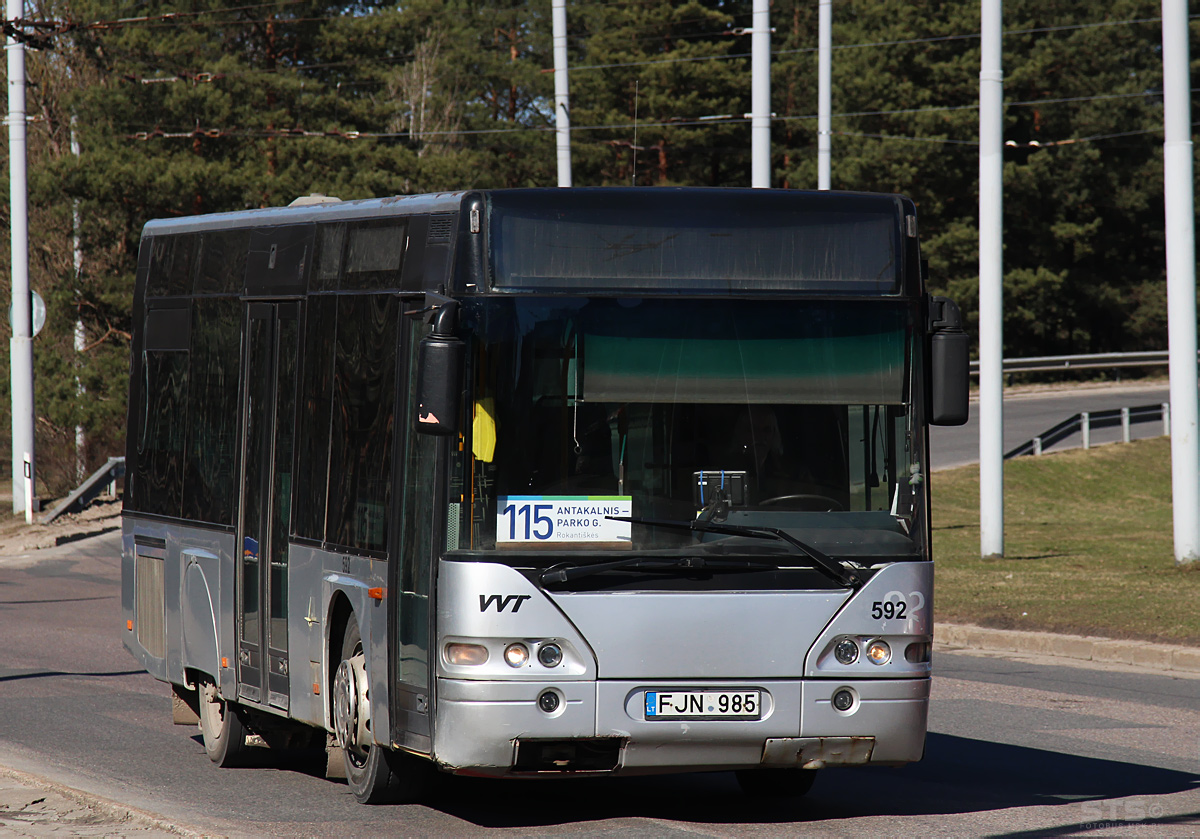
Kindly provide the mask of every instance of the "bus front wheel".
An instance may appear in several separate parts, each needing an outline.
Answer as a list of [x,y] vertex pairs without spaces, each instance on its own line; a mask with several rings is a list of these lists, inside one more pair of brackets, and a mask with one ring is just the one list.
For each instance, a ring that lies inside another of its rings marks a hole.
[[346,780],[356,799],[363,804],[394,803],[415,800],[425,793],[430,769],[414,757],[375,744],[371,726],[370,692],[364,650],[359,629],[352,615],[344,635],[340,662],[334,678],[333,697],[333,719],[336,739],[344,755]]
[[200,728],[205,750],[211,760],[222,768],[239,765],[245,751],[246,732],[241,716],[235,705],[221,698],[214,684],[208,681],[199,683],[198,690]]
[[750,769],[735,771],[736,778],[744,794],[749,797],[764,799],[799,798],[808,793],[815,779],[818,770],[793,768],[785,769]]

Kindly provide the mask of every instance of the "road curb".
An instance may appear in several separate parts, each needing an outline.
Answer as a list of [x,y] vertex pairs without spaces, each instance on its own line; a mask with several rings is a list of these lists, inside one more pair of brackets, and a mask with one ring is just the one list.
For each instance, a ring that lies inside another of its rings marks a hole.
[[1122,664],[1170,672],[1200,673],[1200,648],[1098,637],[998,629],[968,625],[939,623],[935,626],[935,649],[970,649],[999,652],[1012,652],[1059,657],[1108,664]]
[[[6,833],[2,835],[17,835],[40,836],[58,832],[57,826],[72,831],[71,835],[122,836],[159,836],[188,837],[192,839],[214,839],[218,834],[203,832],[172,822],[152,813],[74,788],[47,778],[5,766],[0,765],[0,794],[23,790],[38,790],[51,796],[30,800],[29,805],[40,805],[41,815],[50,819],[48,829],[42,830],[32,818],[0,824],[6,830],[16,831],[24,824],[31,832]],[[84,808],[88,813],[78,814],[78,808]],[[73,820],[80,822],[71,826]]]

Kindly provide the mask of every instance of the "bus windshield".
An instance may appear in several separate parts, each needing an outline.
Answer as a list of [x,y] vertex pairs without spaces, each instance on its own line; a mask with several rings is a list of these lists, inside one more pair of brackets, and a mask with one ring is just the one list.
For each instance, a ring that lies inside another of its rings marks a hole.
[[845,301],[579,297],[489,297],[465,300],[461,323],[470,335],[468,380],[470,397],[452,499],[451,550],[666,550],[695,544],[693,533],[632,525],[618,519],[629,516],[687,521],[714,513],[733,521],[767,517],[779,526],[820,513],[822,521],[849,525],[907,531],[920,499],[920,438],[912,415],[909,380],[912,352],[911,311],[900,301]]

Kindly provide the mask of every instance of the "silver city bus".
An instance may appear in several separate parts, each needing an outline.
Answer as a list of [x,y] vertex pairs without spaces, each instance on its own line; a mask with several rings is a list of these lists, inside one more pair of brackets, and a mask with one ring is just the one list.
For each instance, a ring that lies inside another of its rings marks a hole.
[[748,794],[803,794],[819,767],[915,762],[923,753],[930,686],[931,576],[927,425],[966,421],[967,339],[954,303],[926,294],[913,203],[899,195],[757,190],[607,188],[480,191],[298,206],[151,222],[144,227],[136,285],[122,563],[124,644],[151,674],[174,685],[177,721],[198,722],[209,757],[233,765],[252,743],[321,743],[360,802],[417,798],[434,770],[505,778],[732,770]]

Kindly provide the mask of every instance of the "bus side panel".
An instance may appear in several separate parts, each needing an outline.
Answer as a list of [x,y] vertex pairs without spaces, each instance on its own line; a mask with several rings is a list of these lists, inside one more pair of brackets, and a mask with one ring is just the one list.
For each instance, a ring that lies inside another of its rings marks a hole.
[[[335,632],[340,636],[341,627],[331,626],[335,598],[344,598],[352,610],[362,639],[370,685],[372,729],[386,739],[390,726],[388,706],[388,651],[386,565],[381,561],[292,544],[289,549],[288,613],[289,617],[289,688],[292,694],[290,717],[332,731],[329,709],[330,678],[340,662],[341,647],[331,644]],[[385,599],[371,598],[370,589],[379,589]]]
[[228,662],[233,662],[235,654],[232,622],[222,631],[222,608],[232,617],[231,596],[222,592],[222,582],[233,577],[235,540],[232,533],[188,528],[180,530],[179,547],[181,654],[183,668],[206,673],[218,683],[222,674],[221,661],[223,655]]
[[339,557],[316,548],[291,544],[288,556],[288,612],[290,717],[323,728],[328,728],[327,699],[330,687],[325,653],[330,630],[328,619],[330,612],[328,593],[323,590],[322,579],[327,565]]
[[125,623],[124,644],[153,677],[176,684],[191,684],[185,668],[208,675],[218,682],[223,696],[235,695],[235,668],[219,666],[222,659],[235,660],[233,555],[234,537],[230,533],[126,516],[123,520],[122,579],[122,607]]
[[[165,528],[148,527],[125,515],[122,521],[122,638],[124,646],[150,675],[161,680],[166,680],[165,656],[154,654],[160,650],[165,651],[165,618],[162,601],[164,594],[160,581],[155,580],[145,569],[154,567],[154,559],[138,542],[137,536],[165,539]],[[140,580],[137,570],[140,563],[143,571]]]
[[138,520],[124,514],[122,521],[122,578],[124,631],[123,636],[124,645],[152,677],[165,681],[169,680],[168,667],[169,654],[168,603],[170,590],[167,586],[168,547],[171,526],[161,522]]

